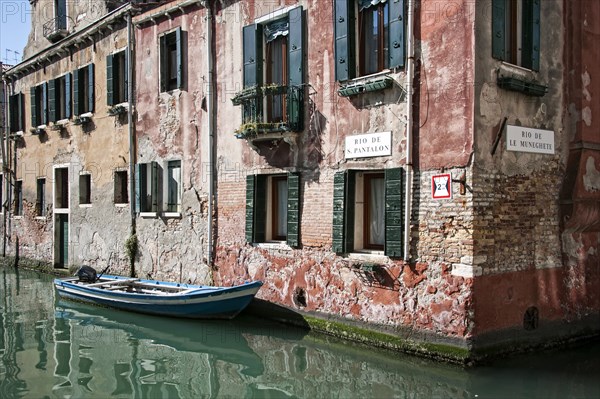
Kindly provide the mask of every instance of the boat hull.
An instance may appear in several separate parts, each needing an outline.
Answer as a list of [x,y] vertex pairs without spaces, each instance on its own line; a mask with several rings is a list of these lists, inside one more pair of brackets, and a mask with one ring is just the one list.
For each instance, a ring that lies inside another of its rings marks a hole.
[[[222,318],[229,319],[234,317],[238,314],[251,302],[258,290],[262,286],[262,282],[253,282],[233,287],[215,287],[184,285],[148,280],[136,280],[142,283],[159,287],[185,287],[185,292],[180,294],[160,295],[110,291],[106,289],[97,287],[89,287],[83,284],[78,284],[75,279],[55,279],[54,284],[59,296],[66,299],[79,301],[131,311],[149,314],[189,318]],[[115,276],[105,276],[108,278],[125,281],[126,278]]]

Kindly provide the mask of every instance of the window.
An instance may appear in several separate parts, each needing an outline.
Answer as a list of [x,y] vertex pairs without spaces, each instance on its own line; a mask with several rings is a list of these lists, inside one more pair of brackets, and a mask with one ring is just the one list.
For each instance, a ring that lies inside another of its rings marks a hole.
[[22,216],[23,214],[23,197],[22,184],[22,180],[17,180],[15,184],[15,198],[14,215],[17,216]]
[[181,160],[173,160],[167,162],[167,212],[181,212]]
[[66,0],[54,0],[54,9],[56,20],[56,30],[67,30],[67,7]]
[[25,120],[24,116],[25,112],[24,107],[24,95],[20,93],[9,96],[9,127],[11,133],[23,132],[24,130]]
[[299,244],[299,210],[300,180],[297,174],[290,173],[286,175],[253,175],[247,176],[246,206],[246,241],[253,243],[257,243],[273,241],[286,241],[288,245],[296,248]]
[[46,215],[46,178],[38,178],[37,181],[36,207],[36,215],[41,217]]
[[128,176],[127,171],[115,171],[114,176],[114,204],[126,204],[129,202],[128,197]]
[[68,172],[68,168],[55,168],[55,199],[54,203],[55,208],[62,209],[69,208],[69,189]]
[[159,37],[160,45],[160,59],[161,77],[160,82],[161,92],[164,92],[183,88],[183,64],[182,59],[183,55],[182,51],[183,31],[178,27],[177,30],[163,35]]
[[296,7],[274,20],[261,21],[243,28],[243,72],[244,90],[255,90],[255,95],[240,103],[243,107],[243,123],[260,123],[275,124],[284,130],[300,131],[303,127],[303,114],[304,52],[303,48],[304,36],[304,17],[302,7]]
[[111,106],[120,104],[128,101],[128,81],[127,74],[128,70],[127,63],[126,50],[107,56],[107,104]]
[[4,187],[3,174],[0,174],[0,213],[3,213],[5,209],[4,208],[3,198],[4,192]]
[[65,75],[48,82],[48,103],[49,121],[54,122],[70,118],[71,116],[71,74],[69,73]]
[[87,204],[91,204],[91,174],[81,174],[79,177],[79,203],[83,205]]
[[333,250],[337,253],[347,253],[356,251],[383,250],[386,255],[393,257],[401,257],[403,250],[403,210],[404,170],[399,168],[380,171],[351,171],[337,172],[334,177],[333,243]]
[[160,201],[158,194],[158,189],[162,175],[162,169],[157,162],[152,162],[148,163],[136,164],[136,210],[140,213],[154,213],[158,212],[158,205]]
[[44,83],[30,89],[31,99],[31,117],[32,127],[36,128],[38,126],[47,124],[48,120],[48,111],[47,102],[48,84]]
[[389,68],[403,67],[405,62],[404,0],[336,0],[334,24],[335,28],[335,54],[336,80],[343,81],[383,71]]
[[94,63],[87,66],[73,71],[73,114],[77,116],[94,111],[95,100],[94,85]]
[[540,0],[493,0],[492,17],[492,52],[494,58],[516,65],[533,70],[539,70],[540,43]]

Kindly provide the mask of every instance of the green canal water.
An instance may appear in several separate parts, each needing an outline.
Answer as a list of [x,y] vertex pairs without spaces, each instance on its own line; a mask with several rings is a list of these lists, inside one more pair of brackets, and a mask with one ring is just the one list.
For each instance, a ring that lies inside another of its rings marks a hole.
[[600,343],[588,344],[579,348],[511,358],[483,367],[468,369],[388,352],[374,350],[243,315],[232,321],[191,321],[146,316],[58,300],[50,276],[22,270],[0,268],[0,398],[309,398],[600,398]]

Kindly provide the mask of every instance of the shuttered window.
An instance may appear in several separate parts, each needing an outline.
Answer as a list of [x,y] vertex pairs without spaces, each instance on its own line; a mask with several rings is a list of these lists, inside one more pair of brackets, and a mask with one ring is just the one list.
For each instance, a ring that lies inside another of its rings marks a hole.
[[120,104],[128,101],[128,76],[127,72],[128,70],[126,53],[127,55],[127,48],[126,50],[107,56],[106,60],[107,66],[107,104],[111,106]]
[[95,102],[94,83],[94,64],[90,64],[73,72],[73,114],[77,116],[94,111]]
[[272,241],[285,241],[290,247],[299,247],[300,189],[300,178],[298,174],[289,173],[285,175],[253,175],[247,176],[246,197],[246,241],[250,243],[258,243]]
[[61,120],[70,118],[72,113],[72,109],[71,74],[69,73],[65,75],[52,80],[48,82],[48,120],[51,122],[56,122]]
[[177,89],[183,89],[184,82],[183,75],[183,43],[184,33],[180,27],[174,31],[159,37],[160,47],[160,86],[161,92],[171,91]]
[[137,213],[155,213],[159,211],[158,203],[160,203],[159,192],[158,188],[161,186],[162,174],[162,169],[157,162],[146,163],[136,164],[136,171],[135,175],[136,183],[136,191],[135,208]]
[[540,14],[541,0],[492,0],[492,56],[497,59],[533,70],[539,70],[540,47]]
[[46,125],[48,121],[47,92],[48,83],[44,83],[33,87],[30,89],[31,101],[31,119],[32,127],[36,128],[41,125]]
[[337,172],[334,177],[333,215],[332,246],[333,251],[340,254],[365,250],[383,250],[386,255],[392,257],[401,257],[403,253],[403,208],[404,172],[402,168],[395,168],[382,171],[349,171]]
[[404,67],[405,61],[405,9],[404,0],[334,0],[335,64],[336,80],[343,81],[393,68]]
[[243,30],[243,84],[245,89],[264,86],[269,88],[262,92],[262,96],[258,96],[252,101],[248,101],[243,104],[243,123],[255,122],[278,123],[285,123],[292,131],[300,131],[303,127],[303,89],[305,71],[304,66],[305,45],[304,44],[305,28],[303,7],[299,6],[291,10],[282,18],[245,26]]
[[115,171],[114,176],[114,204],[126,204],[129,202],[128,197],[128,176],[127,171]]
[[25,122],[24,93],[18,93],[13,95],[9,96],[9,124],[10,132],[13,133],[20,132],[24,131]]

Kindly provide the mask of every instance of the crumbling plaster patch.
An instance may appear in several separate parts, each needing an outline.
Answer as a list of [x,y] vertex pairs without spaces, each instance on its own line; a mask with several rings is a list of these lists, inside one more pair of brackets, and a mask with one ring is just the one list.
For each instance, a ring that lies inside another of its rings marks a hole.
[[594,157],[590,156],[586,162],[586,173],[583,177],[583,181],[586,191],[591,192],[600,191],[600,171],[596,167],[595,161]]

